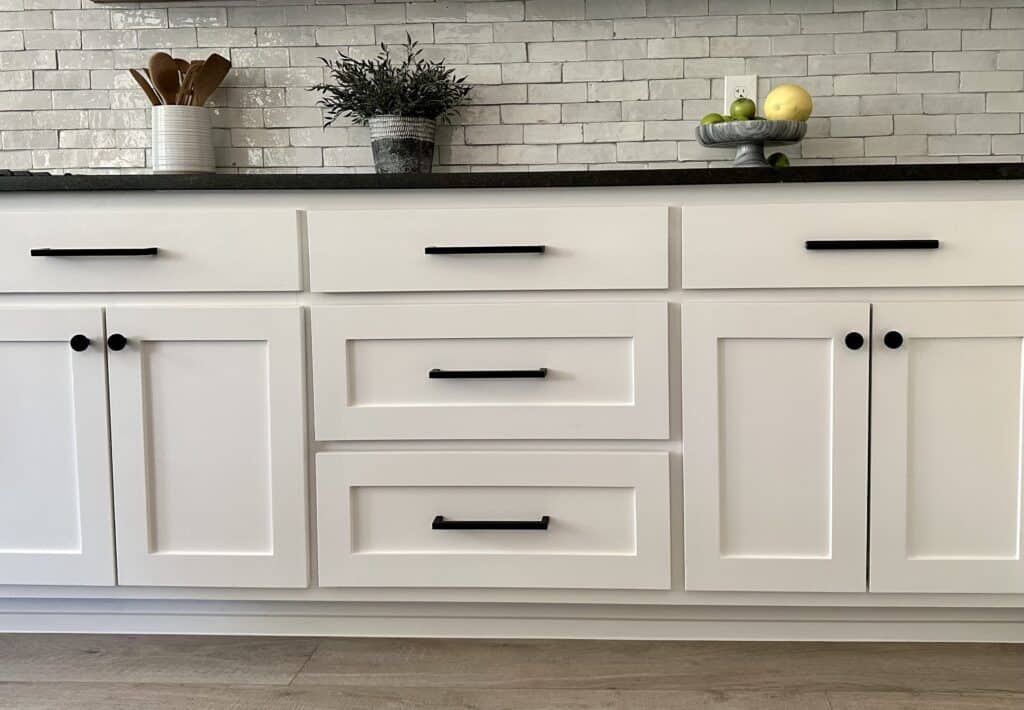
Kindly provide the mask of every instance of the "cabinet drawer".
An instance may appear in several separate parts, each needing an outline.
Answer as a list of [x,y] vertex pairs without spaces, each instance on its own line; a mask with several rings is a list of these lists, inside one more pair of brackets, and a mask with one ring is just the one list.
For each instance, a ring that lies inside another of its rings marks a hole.
[[321,586],[666,589],[670,587],[669,454],[662,452],[406,452],[321,453],[317,457],[317,488],[319,581]]
[[312,308],[315,426],[317,439],[427,439],[614,438],[663,439],[668,437],[667,334],[667,303],[522,303],[504,304],[385,306],[325,306]]
[[358,211],[313,211],[308,213],[311,290],[325,292],[617,289],[665,289],[668,283],[668,207],[619,207]]
[[690,289],[723,288],[821,287],[1024,286],[1024,239],[1019,232],[1024,221],[1024,202],[895,202],[891,203],[841,203],[688,207],[683,210],[683,287]]
[[198,211],[184,207],[178,211],[11,213],[0,215],[4,235],[0,242],[0,292],[153,292],[186,291],[296,291],[301,289],[300,256],[297,212],[292,210]]

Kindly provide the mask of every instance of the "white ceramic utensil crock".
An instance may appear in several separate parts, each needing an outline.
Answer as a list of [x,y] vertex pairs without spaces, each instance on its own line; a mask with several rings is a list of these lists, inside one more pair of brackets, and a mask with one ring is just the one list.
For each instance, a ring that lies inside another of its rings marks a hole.
[[215,171],[215,160],[212,136],[210,110],[204,107],[173,105],[159,105],[152,108],[152,139],[153,171],[160,173],[207,173]]

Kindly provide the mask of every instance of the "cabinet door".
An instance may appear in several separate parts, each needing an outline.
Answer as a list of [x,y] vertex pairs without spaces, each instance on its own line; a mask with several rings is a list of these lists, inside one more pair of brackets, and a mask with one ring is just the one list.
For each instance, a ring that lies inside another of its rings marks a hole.
[[[94,308],[70,309],[20,308],[0,310],[0,507],[0,584],[111,585],[115,584],[104,362],[102,309]],[[76,351],[68,342],[79,333],[91,341],[84,350]]]
[[[1024,302],[887,303],[875,306],[872,394],[871,551],[870,585],[872,591],[1024,593],[1024,572],[1021,474],[1022,436],[1022,343],[1024,339]],[[895,336],[884,337],[891,331],[902,336],[901,344]]]
[[112,308],[108,310],[108,333],[124,335],[127,346],[108,353],[118,572],[120,584],[169,586],[298,587],[307,585],[306,474],[301,310],[297,308]]
[[683,408],[685,583],[689,590],[814,591],[864,591],[866,584],[866,505],[869,347],[866,341],[856,350],[845,343],[847,333],[869,334],[870,308],[867,304],[802,304],[690,303],[683,310]]

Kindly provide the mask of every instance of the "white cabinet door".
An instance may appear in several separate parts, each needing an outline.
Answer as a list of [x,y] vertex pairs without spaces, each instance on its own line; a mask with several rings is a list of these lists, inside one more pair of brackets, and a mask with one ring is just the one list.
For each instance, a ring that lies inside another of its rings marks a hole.
[[[867,436],[870,305],[852,303],[814,304],[690,303],[682,311],[685,583],[688,590],[808,591],[862,592],[866,585]],[[861,334],[865,342],[854,350],[845,343],[849,333]]]
[[[100,308],[21,308],[0,310],[0,489],[0,584],[111,585],[115,584],[103,339],[103,314]],[[84,350],[74,350],[68,342],[77,334],[89,339]]]
[[121,350],[108,352],[112,443],[119,583],[129,585],[254,587],[301,587],[307,584],[306,478],[302,320],[300,308],[118,308],[108,309],[108,336],[124,335],[128,344]]
[[875,306],[872,394],[871,553],[870,584],[871,591],[1024,593],[1022,493],[1022,343],[1024,339],[1024,302],[887,303]]

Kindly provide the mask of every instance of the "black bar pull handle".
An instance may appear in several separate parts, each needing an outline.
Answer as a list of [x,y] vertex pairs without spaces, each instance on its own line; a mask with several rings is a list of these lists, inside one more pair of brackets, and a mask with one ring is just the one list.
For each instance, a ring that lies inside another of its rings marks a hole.
[[538,520],[521,521],[485,520],[446,520],[443,515],[436,515],[433,520],[431,528],[435,530],[548,530],[551,516],[545,515]]
[[807,240],[805,244],[806,250],[821,250],[825,251],[840,250],[927,250],[939,248],[939,239],[897,239],[893,240],[881,239],[850,239],[848,240]]
[[157,247],[142,247],[138,248],[32,248],[29,254],[34,257],[91,257],[114,256],[156,256],[159,251]]
[[475,254],[544,254],[546,250],[546,245],[482,245],[478,246],[427,246],[423,249],[426,255],[452,255]]
[[546,378],[549,369],[543,366],[542,368],[522,370],[445,370],[436,368],[429,370],[428,379],[510,379],[533,378]]

